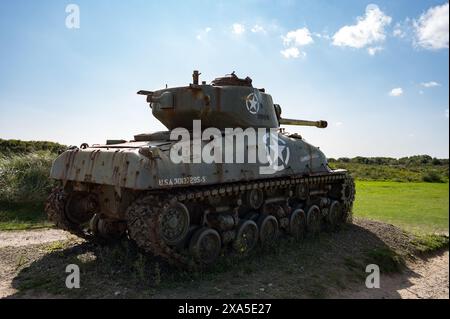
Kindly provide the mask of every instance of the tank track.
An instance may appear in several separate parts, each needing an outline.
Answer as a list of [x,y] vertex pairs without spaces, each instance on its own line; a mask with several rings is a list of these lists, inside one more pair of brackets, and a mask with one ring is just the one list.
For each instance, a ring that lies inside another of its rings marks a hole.
[[69,196],[62,187],[55,187],[49,195],[45,204],[45,210],[50,221],[55,223],[56,227],[67,231],[77,236],[87,240],[92,239],[92,235],[88,232],[81,226],[71,221],[67,217],[65,213],[65,207]]
[[186,256],[184,256],[171,247],[167,245],[161,237],[157,225],[159,225],[161,216],[157,213],[167,205],[167,198],[151,195],[147,195],[135,201],[127,210],[127,220],[129,236],[134,240],[138,247],[149,253],[162,257],[173,264],[180,265],[194,266],[193,265]]
[[352,207],[355,196],[355,185],[353,179],[346,171],[329,173],[322,175],[303,177],[292,177],[262,180],[255,182],[243,182],[224,185],[202,187],[198,187],[194,190],[188,188],[172,190],[172,194],[162,193],[147,194],[136,200],[127,210],[128,230],[130,238],[134,240],[138,246],[147,252],[160,256],[172,264],[180,266],[184,266],[194,267],[199,266],[193,261],[192,256],[187,256],[183,253],[179,252],[179,247],[167,245],[161,237],[159,228],[161,215],[159,212],[163,210],[172,201],[177,201],[183,203],[196,202],[200,202],[215,196],[232,196],[238,198],[246,193],[247,191],[257,189],[267,191],[290,189],[299,185],[306,185],[308,190],[316,185],[333,185],[339,184],[342,186],[336,191],[330,190],[333,198],[341,203],[343,208],[342,222],[352,222]]

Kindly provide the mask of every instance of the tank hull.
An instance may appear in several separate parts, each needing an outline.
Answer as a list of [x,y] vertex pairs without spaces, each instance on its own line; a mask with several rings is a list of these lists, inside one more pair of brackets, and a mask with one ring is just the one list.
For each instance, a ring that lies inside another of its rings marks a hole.
[[[169,189],[175,187],[183,187],[212,185],[232,182],[258,180],[262,178],[274,178],[295,175],[312,175],[329,172],[325,155],[319,149],[300,139],[292,138],[279,133],[278,137],[287,153],[279,154],[285,157],[286,163],[278,166],[276,170],[265,173],[264,167],[270,167],[269,163],[261,163],[257,160],[253,163],[236,163],[236,159],[239,158],[239,152],[244,153],[241,157],[245,162],[248,151],[253,148],[255,154],[257,154],[256,145],[246,142],[240,151],[235,144],[232,152],[235,158],[232,163],[227,163],[224,154],[219,162],[208,164],[195,162],[201,161],[198,154],[192,154],[190,163],[175,163],[171,160],[170,150],[176,142],[170,141],[136,142],[122,144],[111,146],[106,145],[82,149],[69,150],[59,156],[54,162],[50,176],[56,180],[112,186],[118,189],[146,190]],[[150,157],[143,154],[142,148],[158,148],[158,157]],[[208,142],[200,141],[203,150]],[[265,156],[270,157],[269,150],[265,150]]]

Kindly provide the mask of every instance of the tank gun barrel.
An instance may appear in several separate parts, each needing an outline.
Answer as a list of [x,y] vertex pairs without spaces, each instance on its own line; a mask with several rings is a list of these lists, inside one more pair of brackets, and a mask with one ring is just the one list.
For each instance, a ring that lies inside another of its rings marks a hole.
[[328,125],[327,121],[320,120],[318,121],[299,120],[295,119],[285,119],[281,118],[279,122],[283,125],[287,125],[306,126],[313,126],[319,128],[326,128]]

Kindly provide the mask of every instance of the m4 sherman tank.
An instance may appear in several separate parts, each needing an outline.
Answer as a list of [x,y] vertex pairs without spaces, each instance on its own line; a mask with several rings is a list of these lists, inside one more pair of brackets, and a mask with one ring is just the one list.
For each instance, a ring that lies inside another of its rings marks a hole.
[[58,227],[87,238],[97,237],[112,238],[127,236],[145,251],[163,257],[172,263],[186,265],[209,265],[215,262],[221,253],[244,255],[259,245],[267,245],[286,235],[300,239],[309,234],[314,235],[324,228],[333,229],[350,220],[355,191],[353,180],[346,170],[330,170],[325,156],[318,148],[306,142],[300,135],[287,133],[279,125],[302,125],[326,128],[327,122],[285,119],[281,117],[281,109],[263,89],[254,88],[250,78],[240,79],[234,73],[214,80],[211,84],[199,83],[199,71],[194,71],[192,85],[137,93],[146,96],[154,116],[167,127],[168,131],[136,135],[132,141],[108,140],[106,144],[70,148],[55,160],[51,170],[51,178],[60,181],[60,186],[52,191],[46,204],[47,215]]

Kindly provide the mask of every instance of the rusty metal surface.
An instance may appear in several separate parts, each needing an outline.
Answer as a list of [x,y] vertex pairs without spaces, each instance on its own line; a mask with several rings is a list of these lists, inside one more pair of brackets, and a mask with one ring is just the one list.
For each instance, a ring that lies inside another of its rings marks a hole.
[[[142,190],[200,185],[209,185],[234,182],[242,180],[246,181],[260,178],[260,163],[218,163],[211,165],[202,163],[174,164],[170,158],[170,148],[174,142],[162,141],[154,141],[150,142],[131,142],[122,144],[97,146],[84,149],[69,150],[59,156],[55,161],[51,171],[51,178],[64,181],[73,181],[113,186],[117,188],[126,188],[136,190]],[[279,134],[279,138],[284,141],[290,150],[290,160],[284,170],[269,176],[274,177],[286,176],[303,172],[310,174],[315,173],[328,172],[326,158],[320,150],[304,141]],[[151,157],[142,150],[146,147],[159,148],[158,157]],[[250,149],[256,146],[247,143],[245,149]],[[203,140],[202,147],[207,143]],[[192,156],[199,156],[199,154],[192,154]]]

